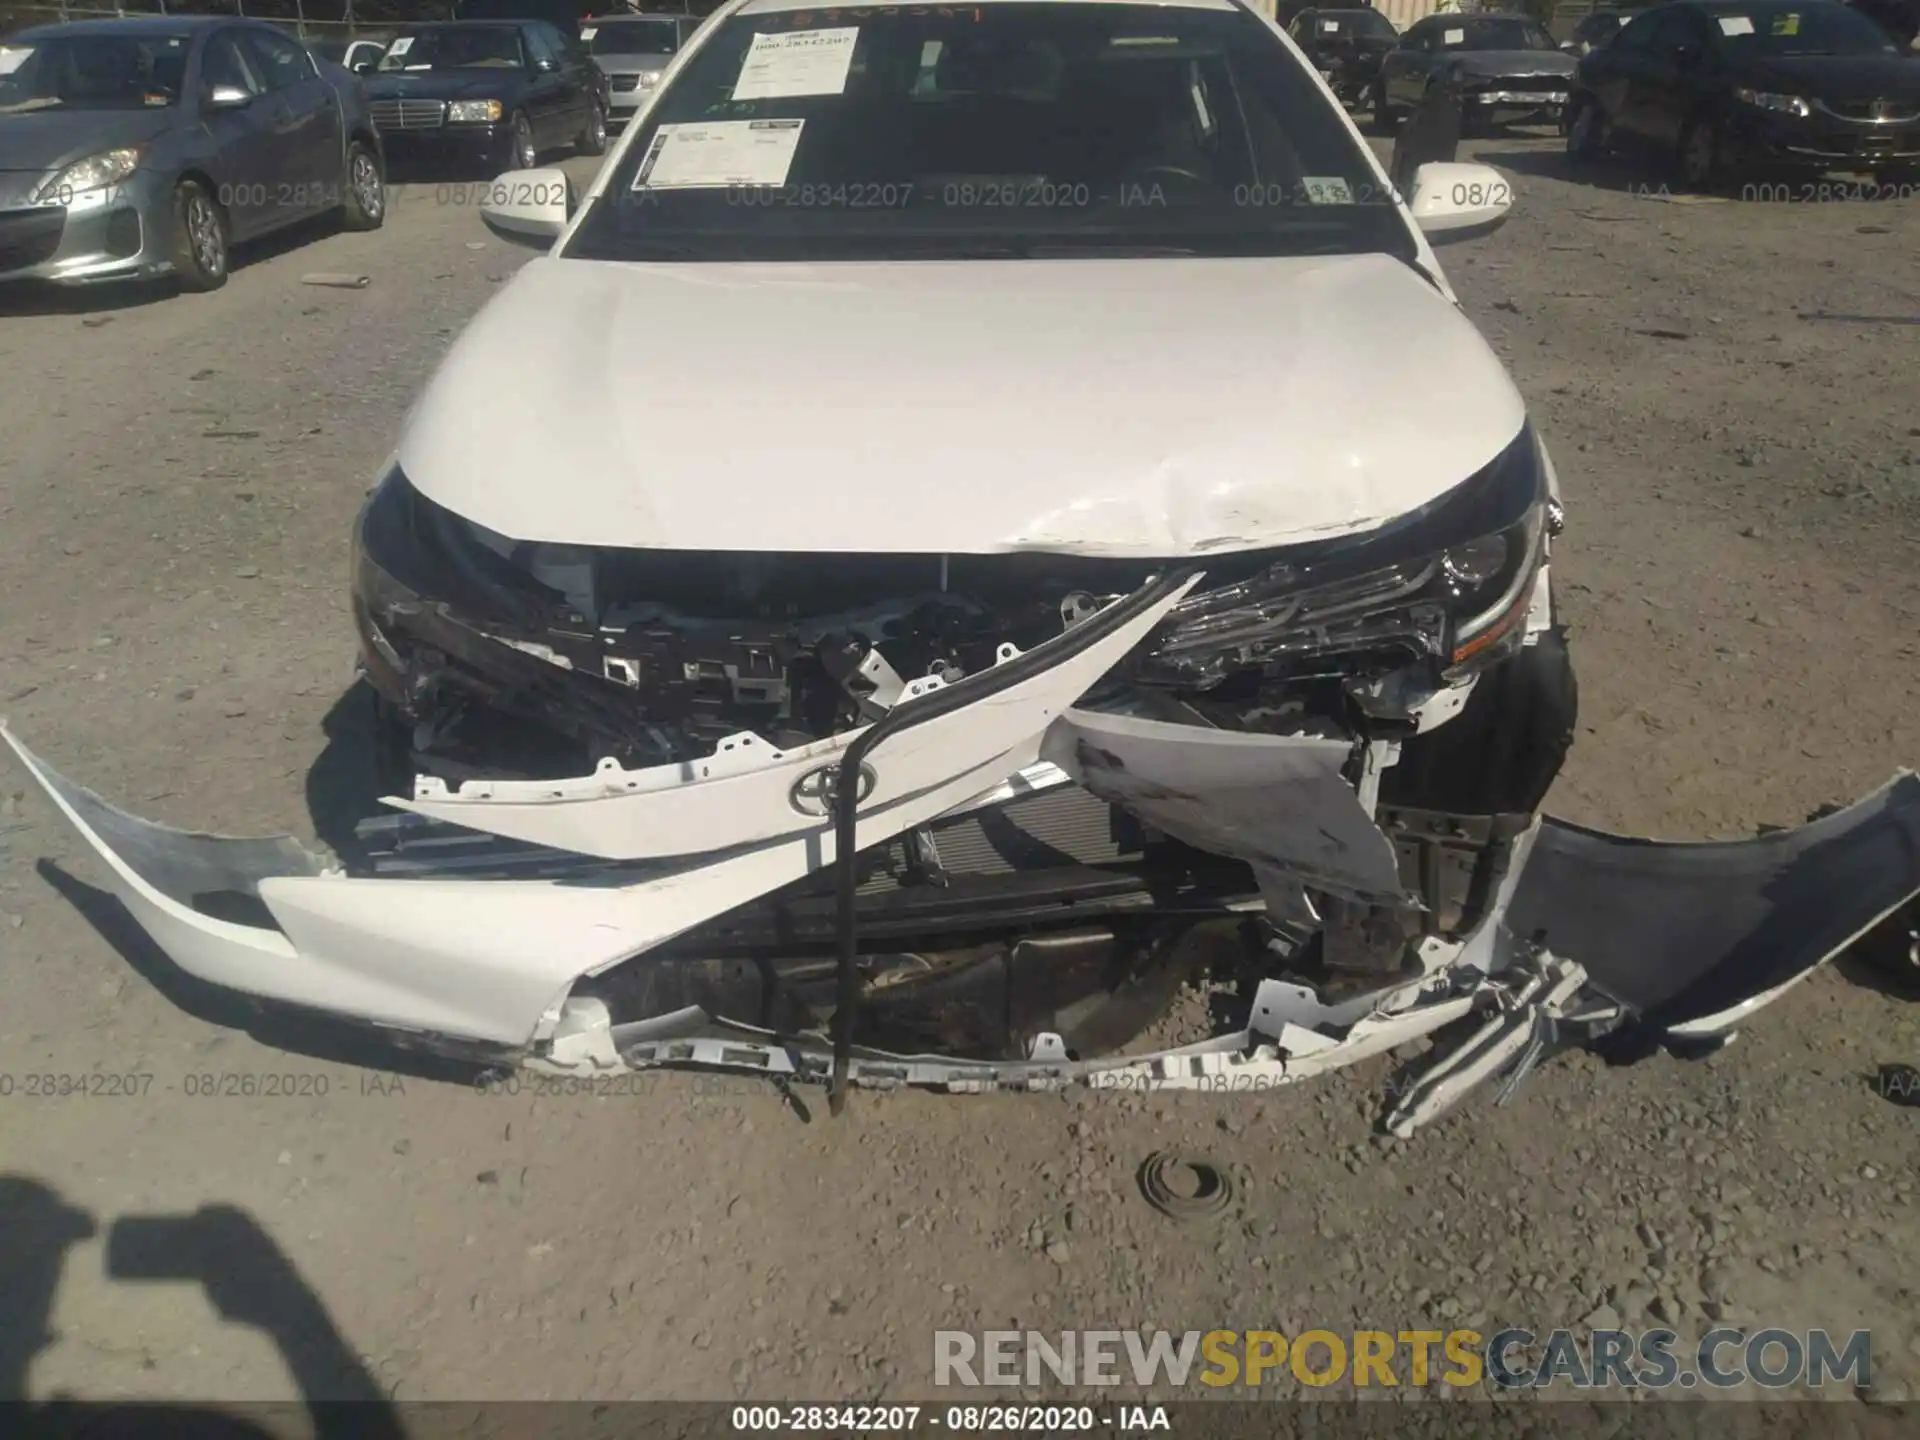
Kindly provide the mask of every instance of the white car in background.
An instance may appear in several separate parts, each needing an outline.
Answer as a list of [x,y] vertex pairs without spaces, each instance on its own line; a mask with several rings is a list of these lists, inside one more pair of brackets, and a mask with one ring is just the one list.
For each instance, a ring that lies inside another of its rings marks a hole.
[[[502,176],[482,212],[491,228],[541,248],[461,335],[411,414],[355,530],[354,613],[396,788],[347,861],[278,842],[187,836],[123,815],[14,745],[106,865],[132,915],[184,969],[215,983],[403,1032],[407,1043],[575,1074],[697,1063],[848,1084],[1267,1090],[1481,1017],[1480,1030],[1403,1092],[1388,1124],[1402,1134],[1566,1042],[1710,1045],[1920,888],[1920,781],[1907,775],[1845,813],[1745,844],[1655,845],[1566,826],[1539,813],[1575,730],[1574,680],[1553,603],[1548,548],[1562,521],[1552,461],[1503,365],[1457,304],[1429,242],[1485,232],[1509,212],[1507,180],[1480,164],[1421,166],[1408,204],[1299,50],[1239,0],[986,0],[961,8],[734,0],[700,30],[577,207],[562,171]],[[1194,974],[1236,977],[1241,1026],[1179,1050],[1121,1056]]]

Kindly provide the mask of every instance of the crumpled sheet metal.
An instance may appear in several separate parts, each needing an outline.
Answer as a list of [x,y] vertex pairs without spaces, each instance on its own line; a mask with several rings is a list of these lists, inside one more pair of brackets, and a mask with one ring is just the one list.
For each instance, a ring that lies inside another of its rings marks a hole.
[[1548,818],[1540,826],[1505,920],[1514,931],[1582,964],[1597,989],[1636,1012],[1651,1029],[1703,1035],[1730,1027],[1833,957],[1920,893],[1920,777],[1906,771],[1854,805],[1800,826],[1733,842],[1660,842],[1612,835]]

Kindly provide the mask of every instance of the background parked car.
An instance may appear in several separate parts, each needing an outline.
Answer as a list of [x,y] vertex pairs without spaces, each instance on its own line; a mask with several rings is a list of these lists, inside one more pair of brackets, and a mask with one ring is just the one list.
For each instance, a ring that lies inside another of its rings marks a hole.
[[1591,161],[1618,144],[1671,157],[1684,184],[1711,190],[1748,173],[1772,169],[1903,172],[1920,165],[1920,66],[1864,14],[1828,0],[1705,0],[1661,6],[1633,19],[1609,45],[1583,58],[1570,104],[1568,150],[1574,160]]
[[394,38],[374,73],[364,78],[370,109],[394,163],[453,163],[492,172],[532,167],[542,152],[569,144],[585,155],[599,155],[606,149],[608,82],[579,41],[543,21],[457,22],[408,27]]
[[1399,34],[1385,16],[1371,9],[1336,6],[1301,10],[1289,27],[1289,35],[1320,71],[1342,101],[1353,105],[1370,92],[1384,56],[1396,46]]
[[356,83],[342,71],[318,65],[299,43],[267,24],[224,18],[140,18],[37,27],[13,35],[0,53],[0,279],[39,279],[75,283],[173,275],[184,288],[210,291],[226,282],[230,245],[330,211],[351,228],[376,229],[386,214],[381,144]]
[[1419,20],[1400,36],[1398,45],[1383,58],[1372,92],[1374,118],[1381,127],[1389,129],[1421,103],[1429,83],[1446,74],[1458,83],[1464,107],[1463,128],[1469,131],[1492,124],[1561,116],[1575,65],[1539,23],[1523,15],[1443,14]]
[[609,77],[608,119],[618,127],[631,118],[648,98],[667,64],[703,21],[691,16],[599,16],[582,25],[581,36],[596,65]]

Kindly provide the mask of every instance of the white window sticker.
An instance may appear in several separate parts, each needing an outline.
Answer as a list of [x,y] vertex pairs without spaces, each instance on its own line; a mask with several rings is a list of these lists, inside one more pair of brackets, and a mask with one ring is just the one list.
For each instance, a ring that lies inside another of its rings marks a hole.
[[28,49],[11,49],[0,46],[0,76],[9,75],[20,68],[32,52]]
[[581,27],[579,34],[580,38],[584,43],[590,41],[597,35],[597,27],[591,26]]
[[412,47],[414,37],[406,36],[394,40],[386,53],[392,56],[405,56]]
[[1753,34],[1754,26],[1751,18],[1744,16],[1723,16],[1718,18],[1718,24],[1722,34],[1730,37]]
[[1443,45],[1458,45],[1464,43],[1465,37],[1465,29],[1448,29],[1443,32],[1442,39]]
[[1325,20],[1320,23],[1321,32],[1325,34],[1337,34],[1340,30],[1340,22],[1333,20]]
[[1330,177],[1302,176],[1302,186],[1308,203],[1317,205],[1346,204],[1353,203],[1352,191],[1343,177]]
[[732,93],[733,101],[842,94],[844,90],[859,30],[858,26],[755,35]]
[[784,185],[805,123],[800,119],[661,124],[636,175],[632,188],[656,190],[710,187]]

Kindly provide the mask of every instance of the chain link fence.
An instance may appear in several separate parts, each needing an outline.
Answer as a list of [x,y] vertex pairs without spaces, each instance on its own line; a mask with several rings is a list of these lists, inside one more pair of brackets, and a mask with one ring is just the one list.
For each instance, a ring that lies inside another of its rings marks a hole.
[[452,4],[400,4],[375,0],[243,0],[121,0],[121,4],[90,0],[67,4],[65,0],[0,0],[0,36],[34,25],[92,19],[149,16],[235,15],[274,23],[306,39],[349,38],[366,32],[383,33],[404,22],[450,19]]

